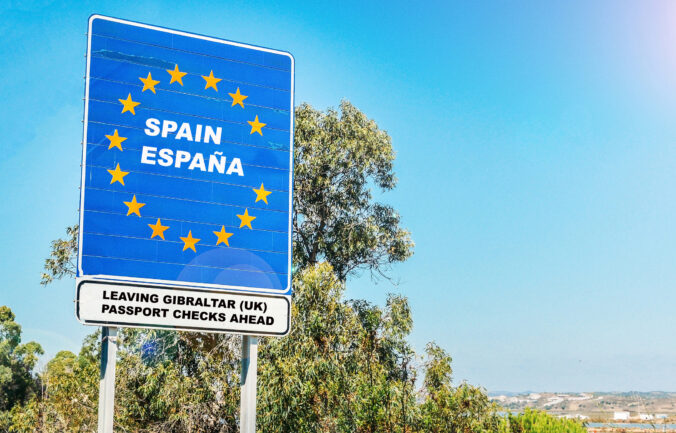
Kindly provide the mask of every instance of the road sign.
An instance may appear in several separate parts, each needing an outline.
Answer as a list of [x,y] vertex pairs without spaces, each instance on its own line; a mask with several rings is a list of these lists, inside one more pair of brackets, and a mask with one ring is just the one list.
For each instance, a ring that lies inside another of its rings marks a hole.
[[82,323],[103,326],[137,326],[264,335],[288,334],[291,287],[291,234],[294,61],[289,53],[97,15],[90,17],[88,37],[76,313]]

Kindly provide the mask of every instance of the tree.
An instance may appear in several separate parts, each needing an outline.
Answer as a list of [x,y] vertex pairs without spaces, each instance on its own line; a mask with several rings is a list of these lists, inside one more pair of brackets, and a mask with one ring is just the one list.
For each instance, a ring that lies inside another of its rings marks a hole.
[[266,431],[278,433],[295,433],[333,431],[348,431],[354,424],[349,408],[355,399],[351,397],[353,387],[349,378],[355,367],[354,351],[349,349],[355,344],[357,320],[353,311],[340,299],[344,288],[327,263],[305,268],[296,276],[294,300],[292,307],[292,331],[289,337],[281,339],[263,339],[260,349],[260,382],[267,384],[260,388],[260,424],[266,426]]
[[59,351],[54,358],[48,362],[44,370],[40,375],[41,392],[35,394],[22,406],[16,404],[9,415],[10,433],[33,433],[90,432],[96,430],[97,420],[96,416],[98,392],[98,363],[100,355],[98,341],[99,331],[86,337],[79,355],[66,351]]
[[66,228],[66,238],[52,241],[50,256],[45,260],[44,271],[41,275],[41,285],[47,285],[55,279],[59,279],[63,277],[73,277],[76,273],[76,263],[77,247],[79,228],[77,224]]
[[413,352],[406,341],[412,325],[407,299],[399,296],[390,296],[384,309],[359,301],[343,300],[345,284],[339,280],[327,262],[305,268],[297,275],[292,313],[292,331],[289,337],[281,339],[263,339],[260,350],[259,423],[264,431],[280,433],[323,432],[395,432],[412,431],[413,419],[416,411],[414,386],[415,378],[410,366]]
[[202,334],[136,329],[125,329],[122,333],[123,338],[118,365],[120,372],[117,388],[116,423],[128,431],[162,433],[186,432],[225,433],[237,431],[237,416],[239,412],[239,351],[241,338],[232,335],[214,334]]
[[329,109],[325,112],[318,111],[308,104],[301,104],[295,111],[295,157],[293,215],[294,241],[294,265],[299,269],[326,260],[341,280],[361,268],[371,271],[372,275],[385,276],[388,265],[405,260],[413,254],[413,244],[409,232],[400,227],[400,217],[392,207],[373,201],[371,186],[387,191],[395,188],[396,180],[393,170],[394,152],[389,134],[378,128],[376,123],[347,101],[340,103],[340,111]]
[[55,431],[66,432],[86,432],[95,430],[97,423],[96,413],[98,405],[98,382],[100,347],[98,343],[99,331],[86,338],[80,353],[76,355],[68,351],[60,351],[47,365],[45,371],[41,376],[44,386],[44,393],[40,402],[36,405],[42,414],[41,420],[41,430],[47,432]]
[[453,408],[451,403],[452,393],[452,386],[451,381],[452,377],[451,358],[446,352],[434,343],[428,343],[426,348],[427,360],[425,366],[425,373],[423,385],[424,395],[424,401],[422,407],[423,416],[422,421],[425,430],[434,433],[452,431],[452,420]]
[[32,373],[39,356],[44,353],[40,345],[35,342],[21,344],[21,326],[15,322],[15,315],[8,306],[0,306],[0,411],[7,411],[17,403],[23,403],[38,390],[39,386]]
[[40,345],[35,342],[21,343],[21,326],[15,322],[15,315],[8,306],[0,306],[0,429],[6,420],[7,412],[17,405],[25,403],[39,390],[39,383],[33,374],[33,370],[38,360],[38,356],[44,353]]
[[479,388],[463,383],[456,387],[452,387],[452,378],[451,357],[441,348],[433,343],[428,343],[426,350],[427,360],[425,366],[425,376],[423,386],[424,400],[421,409],[423,430],[427,432],[491,433],[501,431],[504,427],[504,423],[497,415],[497,406],[490,402],[485,391]]

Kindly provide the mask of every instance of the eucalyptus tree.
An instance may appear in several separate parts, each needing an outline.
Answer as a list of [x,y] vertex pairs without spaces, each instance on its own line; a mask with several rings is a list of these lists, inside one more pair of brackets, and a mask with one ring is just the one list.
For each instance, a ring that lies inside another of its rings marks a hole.
[[15,321],[16,316],[8,306],[0,306],[0,429],[8,422],[9,412],[15,405],[24,403],[40,391],[39,382],[32,372],[38,360],[38,356],[44,353],[40,345],[35,342],[21,343],[21,326]]
[[374,276],[386,276],[390,264],[404,261],[413,254],[413,244],[409,232],[400,226],[400,216],[393,208],[374,200],[372,187],[388,192],[397,185],[393,167],[395,156],[390,135],[348,101],[342,101],[339,110],[318,111],[308,104],[301,104],[295,111],[295,150],[293,217],[294,241],[294,265],[300,268],[323,261],[328,262],[341,280],[361,269],[369,270]]
[[486,393],[483,389],[464,383],[453,387],[452,378],[451,356],[439,346],[433,343],[429,343],[426,348],[425,374],[422,388],[423,400],[421,406],[421,423],[422,431],[434,433],[491,433],[504,431],[506,425],[503,419],[498,416],[498,407],[490,401]]

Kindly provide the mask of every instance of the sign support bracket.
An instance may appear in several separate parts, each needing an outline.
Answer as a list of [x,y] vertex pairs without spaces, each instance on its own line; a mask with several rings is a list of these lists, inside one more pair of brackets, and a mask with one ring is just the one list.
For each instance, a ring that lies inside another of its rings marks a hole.
[[257,366],[258,338],[253,336],[243,335],[242,342],[241,369],[240,388],[241,392],[240,401],[240,433],[256,433],[256,405],[257,383]]
[[112,327],[107,327],[102,327],[101,342],[101,357],[100,380],[98,417],[98,433],[113,433],[114,407],[115,379],[118,328]]

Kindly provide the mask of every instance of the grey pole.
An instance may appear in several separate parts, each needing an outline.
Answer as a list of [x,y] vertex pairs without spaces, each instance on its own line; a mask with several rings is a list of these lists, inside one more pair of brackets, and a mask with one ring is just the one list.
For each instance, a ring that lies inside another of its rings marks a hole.
[[257,350],[258,341],[257,337],[244,335],[242,341],[241,370],[241,375],[240,384],[241,388],[240,407],[240,433],[256,433],[256,403],[257,381]]
[[115,375],[117,344],[117,328],[104,326],[102,329],[101,342],[102,346],[101,353],[100,385],[98,417],[98,433],[113,433],[114,405],[115,379]]

